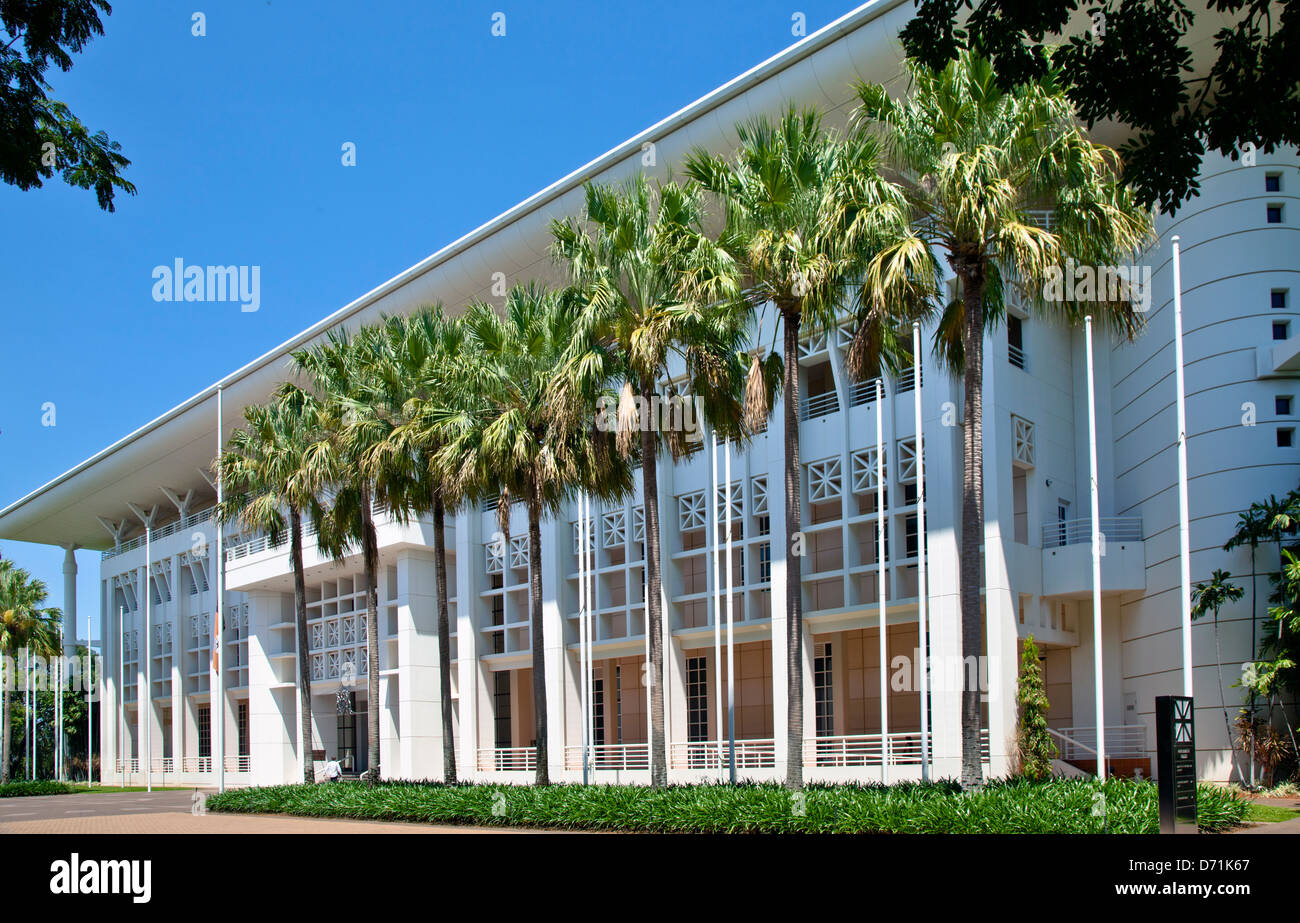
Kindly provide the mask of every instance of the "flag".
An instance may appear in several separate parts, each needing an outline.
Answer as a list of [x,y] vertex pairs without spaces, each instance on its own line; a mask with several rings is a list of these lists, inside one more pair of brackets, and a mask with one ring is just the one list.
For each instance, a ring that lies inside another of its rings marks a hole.
[[211,670],[216,672],[219,668],[219,648],[221,633],[221,617],[219,607],[214,614],[212,637]]

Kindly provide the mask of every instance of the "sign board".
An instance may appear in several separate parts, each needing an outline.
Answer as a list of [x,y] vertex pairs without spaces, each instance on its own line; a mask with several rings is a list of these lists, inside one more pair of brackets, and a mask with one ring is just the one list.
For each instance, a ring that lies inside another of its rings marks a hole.
[[1193,698],[1184,696],[1158,696],[1155,702],[1160,833],[1197,833],[1196,762]]

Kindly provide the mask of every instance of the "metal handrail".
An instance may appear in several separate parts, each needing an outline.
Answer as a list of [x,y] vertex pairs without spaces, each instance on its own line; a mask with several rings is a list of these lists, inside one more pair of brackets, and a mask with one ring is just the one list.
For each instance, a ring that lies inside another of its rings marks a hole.
[[[1077,518],[1068,520],[1049,521],[1042,524],[1042,547],[1047,548],[1061,547],[1069,545],[1092,543],[1092,518]],[[1141,517],[1102,517],[1099,521],[1099,528],[1105,542],[1143,541],[1143,522]]]
[[804,398],[800,403],[800,419],[805,421],[834,413],[839,410],[839,402],[837,394],[834,390]]

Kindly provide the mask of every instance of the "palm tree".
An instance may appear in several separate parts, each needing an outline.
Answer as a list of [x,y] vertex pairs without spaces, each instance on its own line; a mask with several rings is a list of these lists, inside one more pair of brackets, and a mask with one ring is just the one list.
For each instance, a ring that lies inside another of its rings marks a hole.
[[895,188],[881,178],[876,168],[878,146],[860,133],[845,137],[824,129],[818,112],[790,109],[774,122],[763,116],[737,126],[739,147],[730,161],[697,149],[686,160],[685,173],[724,202],[727,221],[719,243],[737,262],[744,296],[751,305],[774,304],[784,333],[780,359],[774,352],[762,368],[756,350],[748,374],[746,420],[754,430],[769,414],[751,395],[761,395],[764,376],[783,375],[784,488],[786,524],[787,702],[787,786],[795,790],[803,786],[803,609],[800,554],[801,514],[798,408],[800,393],[798,351],[801,331],[832,330],[840,320],[849,281],[858,277],[876,231],[906,219],[905,204]]
[[1222,658],[1219,627],[1219,612],[1224,605],[1238,601],[1244,596],[1244,589],[1228,581],[1231,575],[1223,569],[1214,569],[1209,583],[1198,583],[1192,590],[1192,619],[1196,620],[1208,613],[1212,613],[1216,648],[1216,669],[1228,743],[1234,768],[1240,780],[1243,776],[1237,764],[1236,752],[1232,745],[1232,723],[1228,712],[1222,674]]
[[574,408],[558,399],[555,374],[574,336],[576,316],[573,299],[531,284],[513,287],[507,295],[502,314],[484,302],[471,304],[463,318],[465,339],[462,359],[454,368],[457,386],[476,397],[475,403],[435,420],[442,446],[436,458],[458,495],[474,500],[497,494],[502,533],[508,533],[510,506],[515,499],[525,504],[529,537],[529,583],[537,785],[548,784],[548,738],[541,546],[542,516],[559,512],[579,487],[595,488],[599,494],[616,496],[630,489],[625,467],[607,463],[612,453],[611,436],[594,429],[594,409]]
[[[1257,627],[1258,616],[1257,555],[1259,544],[1267,535],[1267,523],[1260,503],[1253,503],[1247,510],[1239,514],[1236,530],[1223,547],[1225,553],[1246,545],[1250,547],[1251,583],[1251,628],[1250,659],[1254,661],[1258,650]],[[1257,706],[1257,693],[1251,685],[1248,709],[1250,726],[1254,727],[1254,719]],[[1249,746],[1250,770],[1250,785],[1255,785],[1255,749]]]
[[378,605],[378,539],[374,521],[374,503],[400,502],[410,488],[408,466],[375,470],[365,462],[383,436],[383,427],[356,413],[356,401],[367,387],[366,380],[381,358],[378,338],[371,328],[364,328],[355,338],[342,331],[329,333],[322,342],[292,354],[296,369],[309,381],[310,391],[288,382],[279,388],[277,400],[299,407],[317,434],[304,451],[303,473],[306,483],[329,490],[330,502],[314,508],[312,520],[319,550],[340,562],[356,547],[361,549],[366,603],[365,629],[366,639],[368,782],[381,779]]
[[463,355],[463,327],[458,318],[448,318],[440,305],[405,315],[385,317],[377,327],[381,357],[372,366],[360,400],[355,402],[356,418],[381,429],[368,441],[373,447],[363,460],[363,468],[376,480],[385,471],[407,466],[411,490],[390,499],[390,510],[397,518],[430,514],[433,520],[444,782],[454,784],[457,778],[451,681],[450,634],[445,523],[449,508],[453,513],[462,501],[435,460],[442,445],[439,421],[465,404],[466,393],[457,389],[451,371]]
[[299,698],[300,742],[303,782],[314,783],[311,681],[303,550],[303,516],[317,509],[316,488],[305,476],[303,463],[305,450],[312,437],[304,407],[289,400],[265,405],[249,405],[244,412],[246,426],[234,432],[223,454],[216,459],[213,466],[224,488],[224,499],[215,512],[218,522],[239,521],[246,529],[266,532],[271,545],[281,545],[287,526],[293,575]]
[[[617,446],[624,460],[639,452],[646,533],[646,602],[650,655],[649,749],[652,786],[667,785],[663,676],[663,611],[661,595],[661,534],[659,518],[658,455],[665,444],[675,460],[688,448],[684,425],[693,408],[682,408],[681,402],[700,396],[707,417],[723,435],[740,435],[740,386],[744,376],[741,358],[748,315],[734,309],[735,284],[732,260],[705,235],[698,189],[669,182],[653,188],[642,175],[619,187],[587,184],[583,218],[552,222],[553,254],[566,264],[582,308],[565,366],[568,384],[587,399],[560,403],[583,407],[603,387],[612,386],[618,391]],[[675,360],[683,364],[687,379],[681,390],[667,382]],[[660,428],[658,409],[668,404],[668,429]]]
[[[45,605],[48,593],[45,582],[31,577],[29,571],[16,567],[8,559],[0,559],[0,654],[9,663],[15,662],[19,649],[26,649],[30,656],[56,656],[62,653],[59,636],[62,613],[59,608]],[[10,781],[12,733],[12,715],[14,692],[9,686],[18,686],[9,677],[0,690],[0,723],[4,724],[0,748],[0,785]]]
[[[957,280],[956,295],[945,306],[936,334],[936,352],[963,377],[964,407],[960,572],[963,658],[978,658],[981,652],[981,549],[984,525],[982,396],[985,335],[999,325],[1005,313],[1006,286],[1012,286],[1032,309],[1077,321],[1089,312],[1121,334],[1131,336],[1139,326],[1127,291],[1105,293],[1092,303],[1049,299],[1047,285],[1067,259],[1092,268],[1127,263],[1153,236],[1151,215],[1122,183],[1122,165],[1115,151],[1086,138],[1061,87],[1052,77],[1008,92],[999,89],[988,61],[966,52],[937,72],[909,62],[912,86],[907,100],[892,100],[882,85],[860,85],[857,123],[880,135],[917,221],[873,259],[863,280],[861,302],[888,304],[893,297],[913,298],[926,280],[921,253],[930,248],[942,253]],[[970,788],[983,784],[979,742],[980,690],[969,687],[962,692],[962,786]],[[1035,225],[1028,215],[1032,208],[1052,209],[1050,230]]]

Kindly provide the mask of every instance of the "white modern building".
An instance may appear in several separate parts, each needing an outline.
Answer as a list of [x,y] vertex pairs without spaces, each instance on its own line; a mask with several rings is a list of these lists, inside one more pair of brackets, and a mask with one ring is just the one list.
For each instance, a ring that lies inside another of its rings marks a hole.
[[[1148,255],[1154,286],[1145,332],[1132,344],[1099,335],[1095,355],[1103,557],[1101,637],[1093,634],[1086,363],[1083,331],[1016,314],[985,346],[985,717],[988,772],[1001,775],[1013,763],[1018,647],[1031,634],[1044,651],[1052,721],[1068,757],[1085,764],[1101,723],[1117,769],[1152,769],[1154,696],[1182,692],[1171,235],[1182,237],[1193,581],[1221,566],[1248,581],[1250,554],[1221,552],[1241,509],[1300,484],[1296,432],[1300,377],[1300,161],[1293,152],[1260,156],[1253,167],[1212,157],[1202,166],[1201,196],[1158,224],[1160,240]],[[854,109],[853,82],[879,81],[903,90],[897,34],[913,13],[911,0],[877,0],[856,10],[555,183],[0,511],[0,537],[62,546],[99,551],[100,621],[107,660],[102,729],[105,781],[212,785],[220,756],[228,784],[276,783],[301,778],[289,548],[231,531],[217,560],[209,465],[216,451],[219,394],[227,439],[248,403],[264,400],[286,373],[289,352],[330,331],[440,301],[454,309],[490,296],[493,278],[561,280],[547,253],[549,220],[578,212],[584,181],[619,181],[641,170],[663,177],[693,145],[725,151],[738,121],[796,102],[821,108],[834,125]],[[959,686],[941,677],[962,670],[958,599],[961,385],[925,356],[918,421],[912,375],[854,384],[844,370],[844,333],[813,336],[802,346],[801,457],[803,463],[805,747],[787,749],[784,524],[779,425],[733,456],[724,498],[733,506],[736,757],[744,778],[782,778],[789,759],[804,760],[806,779],[907,779],[920,775],[921,709],[915,653],[919,643],[916,431],[924,428],[932,774],[956,776],[959,764]],[[534,759],[527,556],[542,554],[551,778],[581,778],[577,509],[544,524],[540,550],[529,548],[521,510],[506,548],[493,541],[498,512],[479,508],[459,512],[448,530],[456,754],[462,778],[528,780]],[[718,776],[720,660],[716,657],[711,468],[708,450],[661,468],[666,692],[670,777],[684,781]],[[431,525],[396,523],[380,510],[379,613],[382,765],[386,776],[440,778],[442,750]],[[595,505],[595,780],[648,780],[643,508],[639,496],[617,506]],[[339,566],[308,544],[306,565],[316,751],[366,769],[365,607],[359,554]],[[1191,632],[1201,776],[1226,780],[1231,773],[1216,668],[1235,707],[1240,663],[1252,655],[1246,602],[1221,614],[1222,668],[1208,619]],[[225,563],[224,696],[215,702],[209,663],[217,570]],[[888,737],[881,741],[879,585],[884,567]],[[877,415],[884,431],[886,504],[877,505]],[[885,561],[877,557],[877,523],[887,521]],[[216,724],[224,727],[224,754],[214,748]],[[1275,566],[1261,548],[1259,571]],[[1093,705],[1100,680],[1105,713]]]

